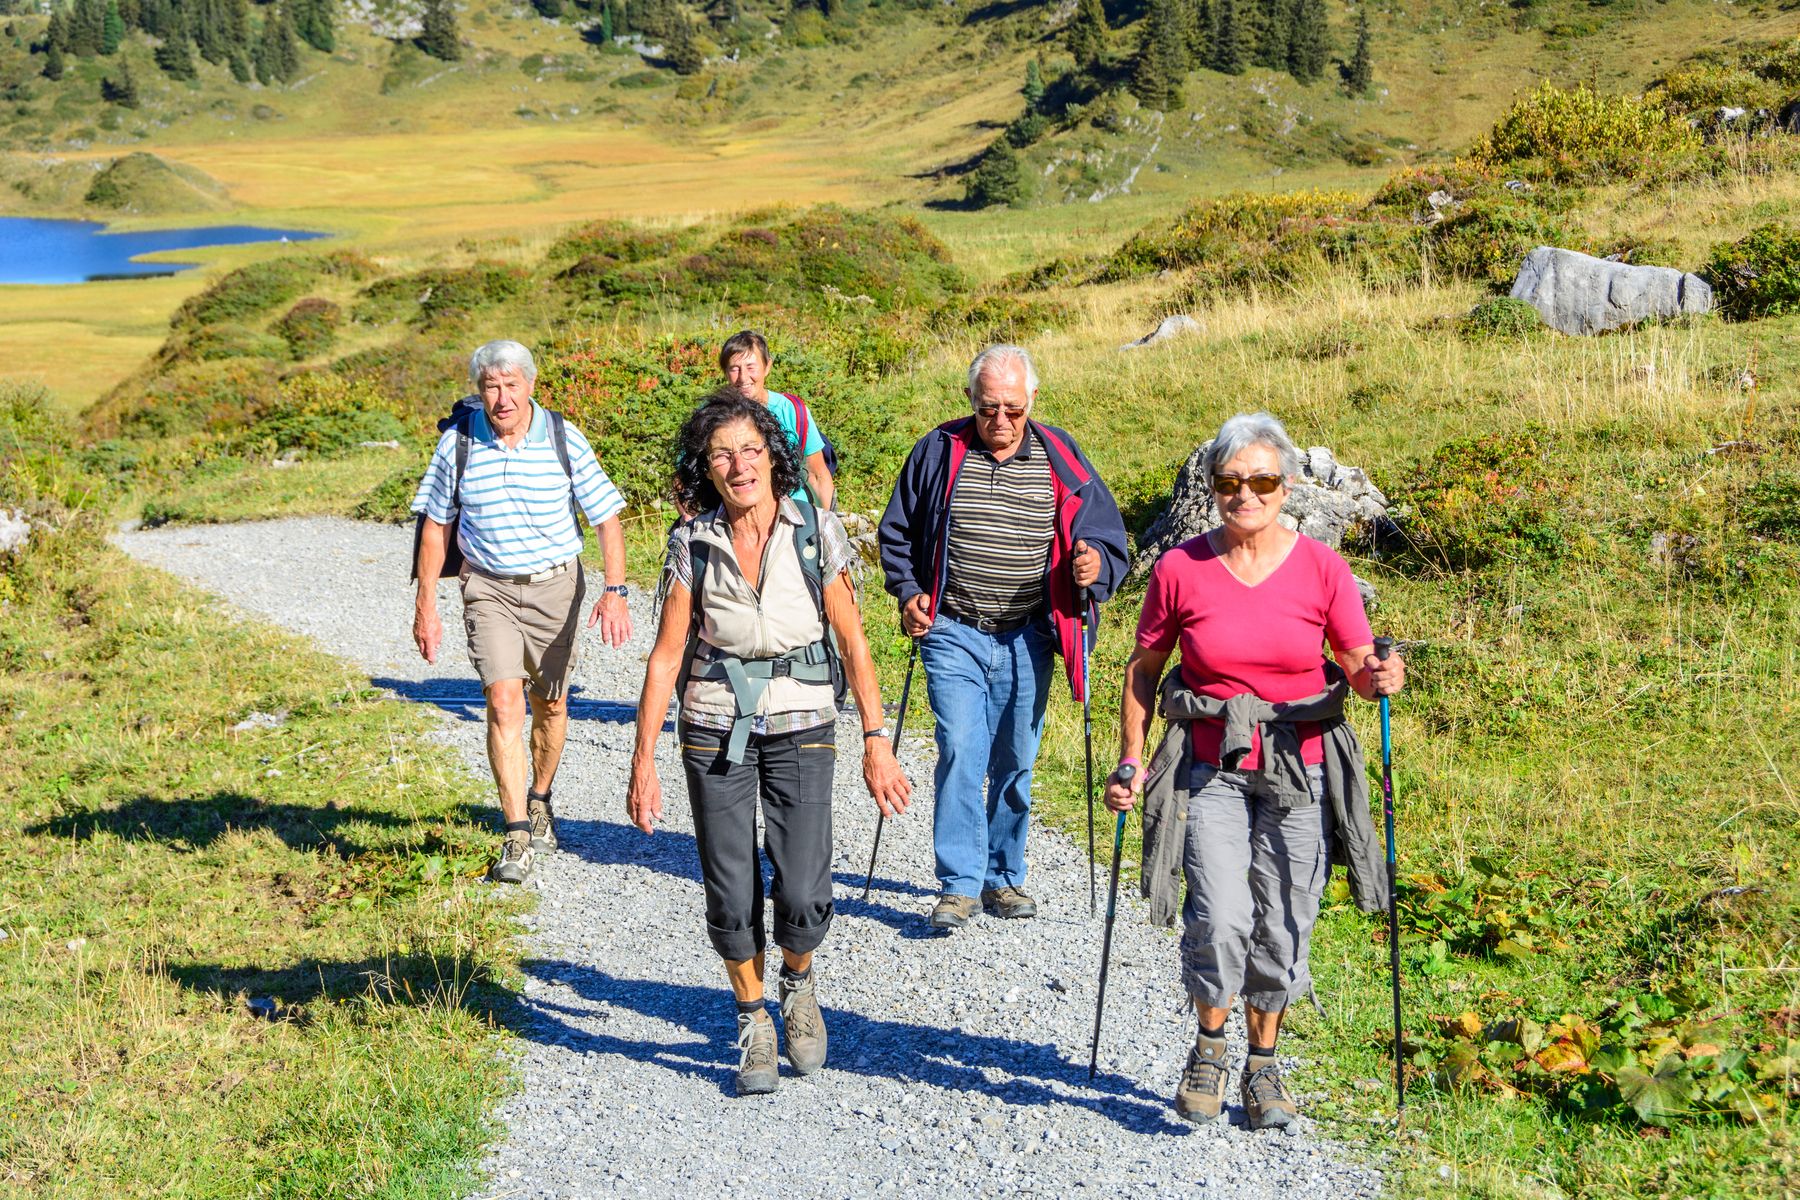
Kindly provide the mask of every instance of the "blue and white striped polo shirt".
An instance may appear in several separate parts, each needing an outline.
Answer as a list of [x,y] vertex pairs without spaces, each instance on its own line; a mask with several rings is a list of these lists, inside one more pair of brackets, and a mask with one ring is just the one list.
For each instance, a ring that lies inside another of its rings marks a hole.
[[[460,548],[471,565],[496,576],[533,574],[569,560],[580,551],[581,538],[568,504],[571,481],[565,474],[551,440],[549,415],[534,402],[532,420],[525,438],[516,449],[508,449],[493,432],[484,412],[476,412],[470,427],[471,442],[461,490]],[[575,496],[590,523],[595,526],[624,509],[623,498],[599,465],[588,441],[573,425],[564,422]],[[411,505],[411,511],[447,525],[457,514],[454,490],[456,433],[453,428],[442,435]]]

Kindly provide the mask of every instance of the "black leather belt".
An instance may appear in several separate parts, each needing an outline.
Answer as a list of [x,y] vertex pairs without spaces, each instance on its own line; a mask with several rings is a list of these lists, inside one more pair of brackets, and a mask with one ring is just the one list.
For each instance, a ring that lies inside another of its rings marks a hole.
[[946,609],[940,609],[940,614],[948,619],[988,634],[996,635],[1014,631],[1038,619],[1041,614],[1035,613],[1012,619],[999,620],[983,617],[968,617]]

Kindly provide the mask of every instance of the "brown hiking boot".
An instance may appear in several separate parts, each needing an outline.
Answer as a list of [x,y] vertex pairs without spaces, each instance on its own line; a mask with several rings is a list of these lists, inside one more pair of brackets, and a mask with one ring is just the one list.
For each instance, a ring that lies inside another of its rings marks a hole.
[[1226,1041],[1222,1038],[1212,1038],[1201,1035],[1190,1050],[1175,1097],[1175,1107],[1178,1114],[1194,1123],[1208,1123],[1222,1113],[1228,1075]]
[[1275,1059],[1271,1056],[1252,1055],[1248,1058],[1241,1083],[1241,1094],[1250,1129],[1283,1128],[1298,1117],[1298,1107],[1285,1086]]
[[805,978],[791,979],[784,971],[779,978],[780,1007],[787,1056],[795,1072],[802,1075],[810,1074],[824,1064],[827,1051],[827,1033],[815,993],[813,972],[809,970]]
[[939,897],[928,918],[931,927],[944,930],[962,928],[975,916],[980,906],[975,897],[944,893]]
[[555,830],[555,821],[550,795],[527,791],[527,817],[531,826],[531,846],[533,850],[542,853],[555,851],[559,848]]
[[488,874],[489,881],[526,885],[535,881],[535,857],[529,832],[520,830],[506,834],[500,857],[491,868]]
[[737,1016],[739,1033],[736,1044],[740,1051],[740,1060],[736,1076],[736,1091],[739,1096],[772,1094],[778,1086],[777,1038],[774,1024],[765,1013],[742,1013]]
[[1001,918],[1015,919],[1036,917],[1038,910],[1035,901],[1017,887],[1008,886],[1000,888],[984,890],[980,897],[985,910]]

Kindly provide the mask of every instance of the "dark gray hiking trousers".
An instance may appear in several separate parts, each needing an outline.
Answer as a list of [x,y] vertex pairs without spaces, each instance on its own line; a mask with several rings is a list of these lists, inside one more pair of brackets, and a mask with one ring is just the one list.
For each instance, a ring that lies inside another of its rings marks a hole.
[[771,897],[774,910],[774,941],[779,947],[801,955],[822,943],[833,916],[831,799],[836,750],[834,723],[782,734],[750,735],[742,763],[729,763],[724,752],[730,733],[697,728],[684,723],[679,732],[701,866],[709,938],[718,954],[727,961],[746,961],[763,953],[766,944],[763,922],[764,900],[756,834],[756,813],[760,799],[764,829],[764,845],[772,868]]

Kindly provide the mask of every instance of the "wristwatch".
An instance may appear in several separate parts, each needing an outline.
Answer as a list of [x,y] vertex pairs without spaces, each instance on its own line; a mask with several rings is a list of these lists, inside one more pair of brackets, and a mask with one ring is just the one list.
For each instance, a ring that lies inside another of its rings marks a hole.
[[603,592],[609,594],[614,594],[624,597],[629,597],[629,586],[624,584],[614,585],[604,585]]

